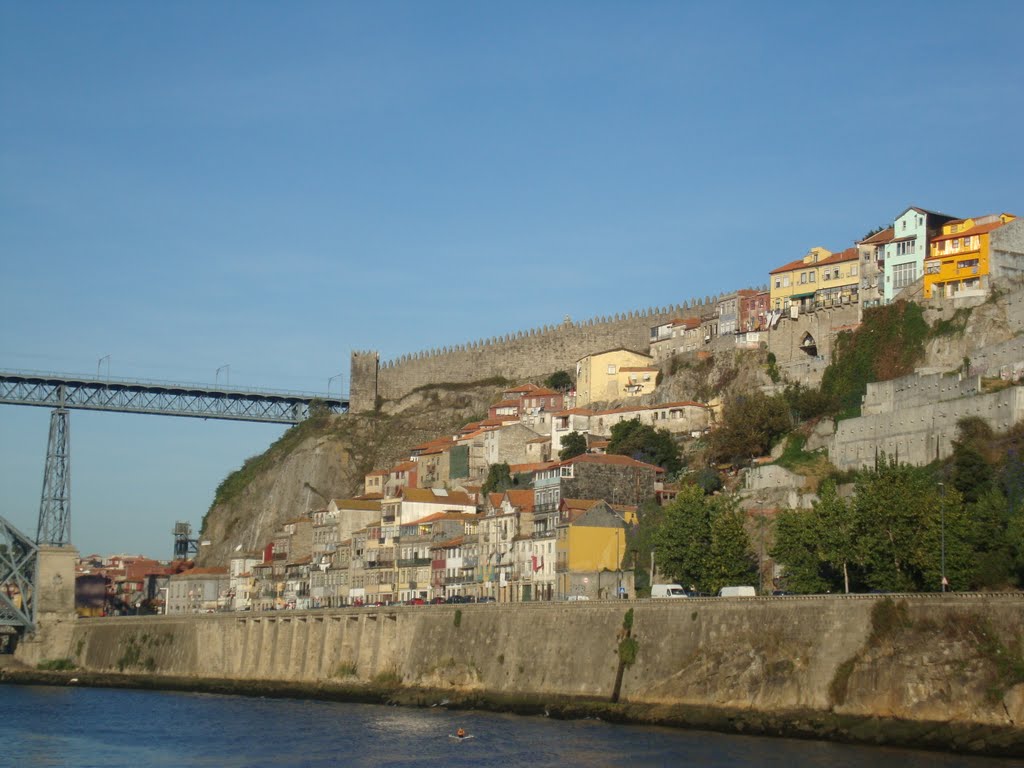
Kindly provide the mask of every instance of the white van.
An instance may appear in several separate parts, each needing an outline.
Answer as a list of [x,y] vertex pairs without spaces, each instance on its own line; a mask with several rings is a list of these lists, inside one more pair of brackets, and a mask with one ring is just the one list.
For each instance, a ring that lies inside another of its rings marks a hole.
[[730,586],[728,587],[722,587],[719,592],[720,597],[756,597],[756,589],[752,586]]
[[677,584],[654,584],[651,588],[651,598],[686,598],[687,596],[683,588]]

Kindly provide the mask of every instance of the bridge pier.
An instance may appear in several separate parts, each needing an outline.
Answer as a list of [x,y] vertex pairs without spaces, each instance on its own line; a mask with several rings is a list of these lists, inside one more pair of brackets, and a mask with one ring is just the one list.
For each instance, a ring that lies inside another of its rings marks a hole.
[[75,611],[75,568],[78,558],[78,550],[72,547],[40,545],[38,551],[37,570],[34,593],[36,622],[35,632],[26,633],[17,646],[15,655],[18,660],[33,667],[42,661],[72,657],[71,640],[77,618]]

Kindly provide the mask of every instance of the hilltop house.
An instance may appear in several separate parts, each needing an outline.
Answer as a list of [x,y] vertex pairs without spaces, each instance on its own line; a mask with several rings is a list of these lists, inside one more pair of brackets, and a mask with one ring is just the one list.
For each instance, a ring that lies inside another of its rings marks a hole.
[[577,393],[576,406],[584,406],[597,401],[607,401],[654,392],[658,369],[652,366],[653,360],[650,356],[623,348],[611,350],[586,356],[577,361],[576,372]]

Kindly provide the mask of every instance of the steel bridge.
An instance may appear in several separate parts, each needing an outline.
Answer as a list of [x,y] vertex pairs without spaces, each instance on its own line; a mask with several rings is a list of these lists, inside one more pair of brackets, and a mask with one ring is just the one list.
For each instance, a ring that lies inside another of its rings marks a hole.
[[295,392],[134,379],[107,378],[45,372],[0,370],[0,404],[26,405],[51,408],[51,419],[37,532],[34,542],[0,516],[0,629],[32,632],[36,627],[35,582],[38,571],[38,546],[70,546],[70,429],[69,410],[74,409],[286,424],[296,424],[318,413],[346,413],[350,404],[347,397]]
[[330,413],[343,413],[348,411],[348,398],[327,396],[310,393],[267,390],[133,379],[103,378],[25,371],[0,371],[0,404],[30,405],[54,408],[77,409],[184,416],[208,419],[222,419],[289,424],[296,424],[309,416],[311,408],[321,408]]

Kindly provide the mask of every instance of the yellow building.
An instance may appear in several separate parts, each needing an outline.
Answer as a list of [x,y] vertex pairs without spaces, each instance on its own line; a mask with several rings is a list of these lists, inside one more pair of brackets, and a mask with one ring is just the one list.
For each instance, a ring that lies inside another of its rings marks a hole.
[[622,588],[627,593],[632,593],[633,571],[623,568],[623,561],[627,559],[625,526],[637,524],[635,508],[622,505],[611,505],[602,500],[564,499],[560,502],[556,544],[556,557],[557,593],[565,599],[571,596],[599,599],[614,597]]
[[627,397],[639,396],[654,391],[659,368],[653,367],[653,357],[621,348],[608,351],[589,355],[579,360],[576,367],[577,407],[600,401],[612,401]]
[[951,221],[943,225],[942,234],[932,239],[924,270],[924,298],[941,297],[949,298],[971,291],[983,292],[988,286],[987,278],[991,271],[990,254],[990,233],[1017,218],[1010,214],[1002,213]]
[[770,272],[770,308],[785,311],[795,297],[812,296],[817,286],[817,264],[832,256],[832,252],[822,247],[812,247],[803,258],[788,263]]
[[770,289],[771,309],[786,311],[795,303],[803,311],[832,307],[857,301],[859,286],[859,251],[855,248],[849,248],[836,254],[820,247],[814,247],[802,258],[771,271]]

